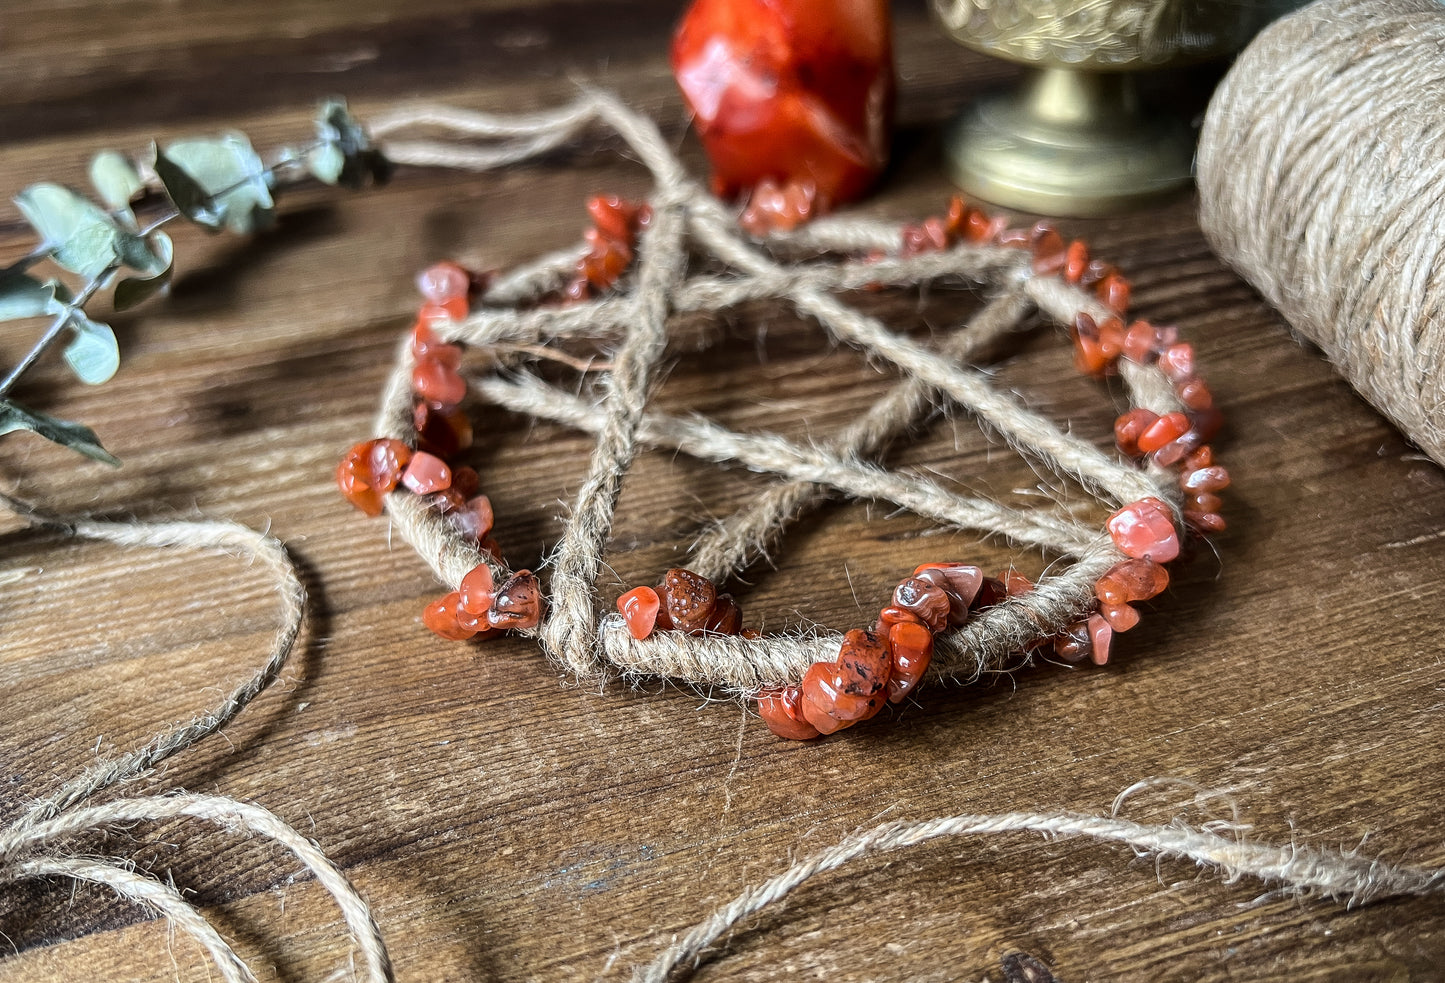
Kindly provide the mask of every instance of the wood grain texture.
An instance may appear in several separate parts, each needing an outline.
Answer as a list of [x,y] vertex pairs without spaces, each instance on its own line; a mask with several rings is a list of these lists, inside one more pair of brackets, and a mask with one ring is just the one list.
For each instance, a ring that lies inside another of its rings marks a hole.
[[[112,383],[87,390],[47,363],[20,394],[41,409],[92,423],[126,465],[114,474],[19,434],[0,439],[5,484],[52,507],[157,516],[208,514],[272,529],[300,559],[314,605],[304,642],[284,680],[225,731],[148,782],[258,801],[321,843],[372,901],[404,981],[617,980],[711,910],[799,856],[880,821],[1021,808],[1099,812],[1140,778],[1180,780],[1129,802],[1136,820],[1242,818],[1260,838],[1356,846],[1392,859],[1445,864],[1438,814],[1445,762],[1439,609],[1445,601],[1445,476],[1377,416],[1206,250],[1187,200],[1138,216],[1064,225],[1132,275],[1140,315],[1182,325],[1232,425],[1220,450],[1234,475],[1227,532],[1180,574],[1102,672],[1044,667],[967,689],[930,688],[899,712],[817,745],[782,744],[736,706],[661,685],[636,692],[571,688],[526,643],[445,644],[420,628],[418,613],[435,588],[410,551],[347,508],[330,483],[338,454],[366,434],[391,348],[413,305],[411,272],[441,256],[502,268],[576,239],[587,193],[640,191],[645,177],[616,155],[578,153],[483,178],[413,171],[360,197],[304,192],[285,199],[279,229],[250,241],[179,231],[174,296],[114,319],[126,359]],[[666,70],[665,43],[676,5],[647,2],[77,3],[5,5],[0,36],[0,168],[11,191],[41,177],[80,183],[89,151],[193,131],[239,126],[264,147],[303,136],[313,99],[343,91],[361,114],[416,96],[505,111],[557,104],[585,77],[653,112],[699,166]],[[1061,980],[1427,980],[1445,978],[1445,908],[1439,900],[1387,902],[1352,912],[1091,844],[1016,836],[932,844],[823,877],[743,928],[698,979],[997,979],[999,956],[1020,948],[1050,963]],[[211,702],[261,660],[275,615],[261,574],[225,557],[136,553],[6,526],[0,526],[7,583],[0,590],[0,823],[107,748],[124,748]],[[707,324],[714,348],[679,351],[658,402],[801,436],[828,434],[883,392],[893,379],[779,309],[758,309]],[[325,893],[271,849],[174,823],[95,839],[190,891],[265,980],[328,979],[349,957]],[[1044,560],[947,532],[881,504],[835,503],[800,524],[776,561],[739,588],[749,624],[855,626],[918,561],[949,556],[1038,573]],[[103,891],[36,883],[0,888],[0,981],[207,980],[201,953]],[[974,89],[1010,72],[938,37],[919,4],[897,10],[902,104],[897,163],[870,210],[901,218],[937,211],[949,190],[938,170],[936,128]],[[700,523],[748,504],[764,477],[647,453],[623,493],[608,591],[649,579],[679,556]],[[575,434],[491,412],[475,457],[514,563],[537,564],[557,537],[559,504],[577,488],[589,442]],[[965,421],[942,417],[889,459],[1005,498],[1059,491]],[[998,368],[1039,409],[1105,442],[1119,394],[1074,376],[1058,341],[1029,343]],[[977,303],[967,293],[878,299],[894,322],[921,334],[951,325]],[[0,209],[0,260],[26,251],[27,231],[11,208]],[[0,360],[13,360],[29,337],[7,327]],[[1195,786],[1229,793],[1195,807]]]

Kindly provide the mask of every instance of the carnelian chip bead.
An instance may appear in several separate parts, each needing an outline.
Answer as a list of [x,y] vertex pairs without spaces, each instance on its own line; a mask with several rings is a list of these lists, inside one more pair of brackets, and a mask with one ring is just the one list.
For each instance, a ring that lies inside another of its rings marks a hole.
[[1222,506],[1222,498],[1210,492],[1200,492],[1190,496],[1185,500],[1184,509],[1186,515],[1193,513],[1209,513],[1218,512]]
[[1118,272],[1116,267],[1104,261],[1096,259],[1088,263],[1079,281],[1079,285],[1086,288],[1093,287],[1105,278]]
[[521,630],[533,628],[541,621],[542,600],[540,586],[534,574],[527,570],[521,570],[514,573],[495,589],[494,598],[487,612],[487,622],[491,627],[499,629]]
[[962,563],[925,563],[916,568],[913,573],[914,577],[931,581],[944,589],[950,601],[949,624],[956,627],[966,622],[970,607],[974,604],[985,578],[982,569],[976,566]]
[[642,586],[628,591],[618,598],[616,604],[632,637],[638,640],[646,639],[654,630],[661,605],[661,600],[657,592],[652,587]]
[[457,263],[442,261],[423,269],[417,276],[416,283],[419,291],[427,301],[439,304],[459,298],[463,300],[467,298],[471,285],[471,275]]
[[1032,269],[1036,274],[1049,275],[1059,272],[1064,268],[1067,260],[1067,247],[1063,239],[1055,229],[1049,227],[1036,230],[1038,233],[1031,244],[1033,256]]
[[1183,380],[1176,388],[1176,393],[1183,404],[1191,410],[1202,411],[1213,407],[1213,397],[1212,393],[1203,379],[1196,377]]
[[473,439],[473,429],[469,418],[466,413],[454,407],[432,406],[422,401],[414,407],[413,421],[419,448],[442,458],[448,458],[471,446]]
[[1107,620],[1099,614],[1091,614],[1086,623],[1088,633],[1090,637],[1090,657],[1094,664],[1101,666],[1107,664],[1113,634],[1113,630]]
[[884,639],[874,632],[863,630],[853,630],[846,634],[836,662],[839,668],[838,678],[841,682],[843,692],[851,696],[871,697],[885,689],[890,676],[891,666],[890,650]]
[[1125,632],[1133,628],[1139,623],[1140,615],[1137,609],[1128,604],[1100,604],[1100,611],[1101,615],[1115,632]]
[[801,704],[802,691],[799,687],[791,686],[785,688],[761,691],[757,696],[758,712],[773,733],[780,737],[792,740],[807,740],[820,736],[820,731],[804,718]]
[[375,490],[383,494],[391,492],[398,483],[413,454],[412,449],[398,439],[380,438],[369,442],[371,446],[369,463],[372,479],[371,483]]
[[1131,457],[1137,457],[1143,453],[1139,445],[1139,437],[1159,419],[1158,415],[1144,408],[1134,408],[1123,414],[1116,419],[1114,427],[1116,443],[1121,452]]
[[970,210],[961,197],[954,195],[949,198],[943,225],[951,238],[962,238],[966,229]]
[[887,633],[893,625],[900,623],[913,623],[922,626],[923,622],[916,613],[903,608],[889,605],[881,610],[875,629],[880,633]]
[[414,392],[425,401],[441,406],[455,406],[465,398],[467,391],[466,382],[455,368],[438,359],[429,356],[415,363],[412,373],[412,387]]
[[1114,513],[1107,522],[1107,528],[1116,546],[1126,555],[1136,559],[1151,559],[1158,563],[1169,562],[1179,556],[1180,546],[1169,507],[1157,498],[1147,497],[1128,505]]
[[465,501],[465,505],[448,516],[454,527],[466,538],[475,542],[480,542],[486,538],[493,528],[494,520],[494,510],[487,495],[477,495]]
[[469,304],[464,294],[463,296],[450,298],[444,301],[424,303],[418,310],[418,319],[431,325],[444,324],[464,319],[469,312]]
[[1223,466],[1209,465],[1186,471],[1180,478],[1180,486],[1184,491],[1192,493],[1221,491],[1229,487],[1231,479],[1227,470]]
[[1156,465],[1162,467],[1170,467],[1182,461],[1194,447],[1198,445],[1202,438],[1192,429],[1150,454],[1150,460]]
[[1151,599],[1167,589],[1170,577],[1165,567],[1149,559],[1127,559],[1110,568],[1095,584],[1095,594],[1101,603],[1115,605]]
[[984,577],[974,604],[979,608],[993,607],[1007,599],[1009,593],[1003,581],[994,577]]
[[1088,267],[1089,260],[1087,246],[1082,240],[1073,240],[1067,248],[1063,268],[1063,276],[1066,282],[1073,284],[1079,284]]
[[736,635],[741,628],[742,613],[740,607],[733,596],[727,593],[719,593],[716,598],[715,605],[704,626],[705,631],[730,635]]
[[1175,343],[1163,349],[1159,355],[1157,363],[1160,368],[1172,382],[1179,383],[1192,377],[1195,369],[1193,347],[1187,343]]
[[1211,446],[1204,445],[1191,452],[1185,459],[1184,468],[1185,473],[1213,466],[1215,462]]
[[1001,216],[990,217],[987,213],[980,210],[971,210],[964,221],[963,236],[966,241],[975,244],[982,244],[994,241],[1002,234],[1006,226],[1006,219]]
[[1139,364],[1149,364],[1157,358],[1157,333],[1155,328],[1147,322],[1140,320],[1132,323],[1126,330],[1123,343],[1123,356]]
[[845,691],[850,679],[837,662],[814,663],[805,674],[802,683],[802,708],[805,719],[823,734],[830,734],[876,714],[886,700],[882,691],[869,696],[856,695]]
[[1104,277],[1096,287],[1096,295],[1107,306],[1119,314],[1125,313],[1129,305],[1131,294],[1130,284],[1119,273],[1115,272]]
[[642,210],[640,205],[626,201],[615,195],[608,196],[595,196],[587,200],[586,207],[587,211],[598,231],[608,238],[625,242],[631,242]]
[[417,451],[412,457],[402,475],[401,483],[415,494],[428,494],[444,490],[451,485],[451,470],[441,458],[424,451]]
[[454,488],[449,487],[431,495],[428,503],[447,517],[458,513],[466,507],[466,498]]
[[342,494],[352,505],[370,517],[380,516],[384,510],[381,493],[372,486],[372,476],[370,464],[370,441],[354,446],[338,464],[335,474],[335,479]]
[[1020,596],[1031,591],[1034,586],[1031,580],[1015,570],[1011,569],[1001,572],[1000,579],[1004,586],[1005,592],[1008,597]]
[[905,256],[912,256],[926,253],[943,251],[949,246],[949,239],[947,227],[942,219],[931,216],[920,223],[904,225],[901,231],[900,255]]
[[1087,620],[1071,623],[1053,638],[1053,645],[1055,656],[1069,663],[1078,663],[1089,657],[1092,649],[1092,638]]
[[443,638],[456,641],[466,640],[477,634],[476,629],[463,627],[458,620],[459,596],[458,592],[453,592],[428,604],[423,612],[423,623],[433,632]]
[[1191,525],[1202,532],[1222,532],[1228,525],[1219,513],[1192,514],[1189,518]]
[[487,564],[483,563],[477,565],[463,577],[458,590],[459,605],[460,609],[474,616],[485,615],[491,607],[495,596],[495,582],[493,573]]
[[1184,413],[1175,411],[1164,415],[1145,428],[1138,436],[1137,445],[1140,450],[1146,453],[1157,451],[1172,443],[1190,430],[1190,421]]
[[899,703],[915,688],[930,664],[934,642],[934,636],[924,625],[904,622],[892,625],[888,632],[888,646],[893,660],[887,686],[888,698],[891,703]]
[[690,632],[703,629],[716,602],[717,596],[716,588],[707,578],[683,568],[672,568],[667,571],[659,588],[659,593],[672,626],[680,630]]
[[931,631],[941,631],[948,623],[951,605],[948,596],[942,588],[930,581],[911,576],[895,588],[892,606],[914,613]]

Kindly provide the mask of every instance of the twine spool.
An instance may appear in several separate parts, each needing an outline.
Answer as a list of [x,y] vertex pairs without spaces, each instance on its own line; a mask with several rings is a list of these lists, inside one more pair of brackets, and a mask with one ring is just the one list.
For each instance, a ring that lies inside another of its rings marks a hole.
[[1201,224],[1213,248],[1276,307],[1295,329],[1320,346],[1353,386],[1435,460],[1445,465],[1445,322],[1445,103],[1445,7],[1432,0],[1321,0],[1269,27],[1245,50],[1217,90],[1204,121],[1198,158]]

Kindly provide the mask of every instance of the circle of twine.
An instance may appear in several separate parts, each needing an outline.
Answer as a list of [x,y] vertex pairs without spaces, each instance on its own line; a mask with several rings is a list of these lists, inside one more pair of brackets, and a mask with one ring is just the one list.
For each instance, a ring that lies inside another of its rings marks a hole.
[[[740,234],[734,215],[687,174],[652,122],[606,94],[590,93],[555,113],[507,118],[447,109],[408,110],[372,124],[377,136],[420,125],[494,145],[386,142],[386,153],[400,162],[483,169],[523,159],[573,140],[596,123],[611,128],[652,175],[651,219],[639,242],[632,272],[615,291],[567,306],[537,304],[560,289],[576,268],[578,250],[551,255],[495,280],[468,318],[434,328],[438,338],[487,351],[497,346],[537,346],[576,337],[604,340],[616,348],[596,402],[581,398],[520,369],[471,380],[471,390],[496,405],[596,434],[590,465],[550,560],[550,604],[541,625],[527,631],[553,661],[577,677],[663,677],[740,696],[796,683],[812,663],[837,657],[843,635],[826,629],[757,636],[660,632],[636,640],[618,613],[601,611],[596,585],[624,476],[641,446],[659,446],[781,477],[757,502],[703,535],[685,566],[713,581],[722,580],[764,552],[787,522],[828,488],[854,498],[887,501],[943,524],[999,537],[1067,559],[1030,591],[990,608],[957,630],[940,633],[929,677],[970,681],[1089,614],[1099,576],[1124,558],[1107,534],[1060,508],[1019,508],[956,492],[928,478],[881,469],[862,460],[941,398],[957,406],[1033,461],[1076,482],[1111,509],[1152,496],[1169,504],[1178,527],[1181,497],[1176,476],[1151,462],[1141,469],[1061,429],[962,360],[1036,310],[1065,326],[1083,312],[1101,322],[1117,313],[1061,276],[1034,274],[1028,251],[995,245],[960,245],[938,252],[900,256],[898,224],[853,217],[824,219],[760,245]],[[648,409],[674,316],[766,299],[780,301],[824,327],[832,337],[898,369],[904,380],[864,418],[828,444],[801,446],[776,435],[736,433],[696,416],[668,416]],[[979,315],[939,352],[902,336],[838,296],[873,284],[904,286],[945,280],[994,285],[996,293]],[[504,562],[461,534],[427,499],[399,488],[384,499],[395,528],[452,591],[473,567],[486,562],[498,584],[511,574]],[[404,340],[383,392],[374,435],[415,445],[411,346]],[[1160,367],[1120,359],[1118,368],[1131,404],[1160,415],[1185,409]]]
[[1202,130],[1198,158],[1201,224],[1213,248],[1278,309],[1295,329],[1318,345],[1358,391],[1439,463],[1445,466],[1445,242],[1439,234],[1445,222],[1445,120],[1436,97],[1445,81],[1445,9],[1433,0],[1321,0],[1269,27],[1242,53],[1212,98]]

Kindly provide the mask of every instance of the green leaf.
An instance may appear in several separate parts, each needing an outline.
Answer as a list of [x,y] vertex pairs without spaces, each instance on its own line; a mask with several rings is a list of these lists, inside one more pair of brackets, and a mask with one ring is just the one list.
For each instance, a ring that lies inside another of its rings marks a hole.
[[95,279],[118,264],[132,267],[152,277],[164,272],[170,263],[154,251],[146,239],[121,226],[113,216],[72,190],[58,185],[43,183],[26,188],[15,200],[25,217],[41,236],[45,247],[52,249],[51,258],[63,268],[90,279]]
[[346,157],[340,148],[334,143],[325,143],[307,154],[306,165],[311,174],[324,183],[331,185],[336,185],[346,163]]
[[144,187],[144,183],[129,160],[116,151],[107,150],[99,153],[93,158],[90,167],[90,179],[101,199],[114,211],[122,211],[129,214],[129,203]]
[[43,283],[23,273],[6,272],[0,274],[0,321],[20,319],[39,316],[51,312],[55,294],[55,282]]
[[122,279],[115,287],[112,306],[119,312],[136,306],[165,289],[170,283],[173,271],[173,243],[169,236],[159,230],[151,234],[149,242],[153,252],[164,264],[164,268],[154,275]]
[[173,162],[157,147],[153,147],[155,158],[155,169],[168,195],[181,213],[198,224],[213,229],[221,225],[219,212],[211,195],[179,165]]
[[14,200],[27,220],[38,232],[47,248],[53,249],[52,258],[59,266],[88,278],[99,276],[119,261],[119,241],[123,234],[110,215],[74,191],[56,184],[40,183],[26,188]]
[[120,466],[120,461],[104,449],[95,433],[89,428],[81,424],[56,418],[34,411],[5,399],[0,399],[0,435],[18,430],[27,430],[91,458],[113,466]]
[[266,168],[243,134],[232,132],[217,138],[188,139],[172,143],[156,155],[156,170],[172,199],[183,214],[200,224],[213,228],[225,227],[237,233],[251,232],[270,220],[273,203],[266,177]]
[[118,369],[120,357],[119,348],[113,331],[108,324],[92,320],[79,310],[71,312],[69,325],[74,331],[74,337],[64,352],[64,358],[81,381],[91,385],[97,385],[108,381]]

